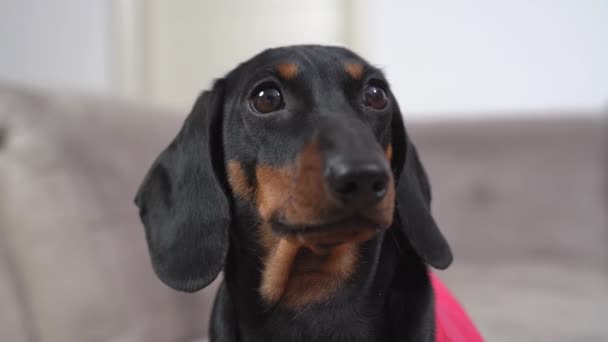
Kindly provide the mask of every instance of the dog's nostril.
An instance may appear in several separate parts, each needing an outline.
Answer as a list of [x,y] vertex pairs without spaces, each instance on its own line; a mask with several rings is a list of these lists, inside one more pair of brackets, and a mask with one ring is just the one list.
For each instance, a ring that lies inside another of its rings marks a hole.
[[358,189],[358,184],[354,181],[348,181],[343,184],[339,185],[334,190],[342,196],[348,197],[352,196],[357,193]]
[[383,197],[386,192],[386,188],[387,182],[384,180],[376,180],[372,185],[372,190],[374,194],[378,197]]

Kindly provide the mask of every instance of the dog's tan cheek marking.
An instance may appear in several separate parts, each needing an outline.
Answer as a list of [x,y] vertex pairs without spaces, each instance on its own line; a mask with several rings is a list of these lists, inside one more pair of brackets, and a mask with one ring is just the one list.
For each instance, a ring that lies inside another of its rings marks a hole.
[[392,161],[393,150],[392,145],[393,144],[389,144],[386,149],[385,153],[387,160]]
[[280,78],[284,80],[290,80],[294,79],[297,75],[298,73],[298,69],[297,65],[290,63],[280,63],[276,65],[276,69],[278,73]]
[[281,239],[281,238],[272,232],[272,228],[270,223],[264,221],[259,224],[257,232],[258,236],[258,240],[262,248],[263,252],[262,256],[264,263],[271,257]]
[[350,76],[352,78],[355,80],[359,80],[362,78],[363,74],[363,65],[358,63],[349,63],[345,65],[345,70]]
[[228,181],[233,192],[237,197],[244,199],[252,199],[254,192],[254,188],[250,185],[246,175],[242,167],[241,163],[235,160],[230,160],[227,165]]
[[288,166],[287,167],[279,168],[267,165],[259,165],[256,169],[256,187],[257,189],[256,198],[259,214],[264,221],[269,221],[272,215],[280,209],[289,200],[289,190],[291,185],[292,173],[292,167]]
[[378,209],[379,217],[376,218],[376,221],[383,226],[388,227],[392,224],[395,202],[395,185],[394,178],[391,174],[387,187],[387,191],[383,199],[378,205]]
[[[387,227],[391,225],[393,220],[393,215],[395,203],[395,181],[392,171],[387,185],[387,192],[382,200],[378,205],[374,219],[380,224]],[[385,150],[385,154],[388,161],[392,162],[393,152],[392,144],[388,144],[387,148]]]

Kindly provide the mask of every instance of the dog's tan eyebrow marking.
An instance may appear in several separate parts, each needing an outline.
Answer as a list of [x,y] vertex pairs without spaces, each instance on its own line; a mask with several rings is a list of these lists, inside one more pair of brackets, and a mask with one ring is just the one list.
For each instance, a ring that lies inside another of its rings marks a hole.
[[290,80],[294,79],[297,76],[298,72],[298,66],[292,63],[280,63],[276,65],[276,69],[278,73],[280,78],[284,80]]
[[345,70],[352,78],[356,80],[360,80],[362,78],[364,69],[362,64],[358,63],[348,63],[344,66]]
[[392,157],[393,153],[392,144],[389,144],[386,149],[385,154],[386,154],[386,158],[390,161],[392,161]]

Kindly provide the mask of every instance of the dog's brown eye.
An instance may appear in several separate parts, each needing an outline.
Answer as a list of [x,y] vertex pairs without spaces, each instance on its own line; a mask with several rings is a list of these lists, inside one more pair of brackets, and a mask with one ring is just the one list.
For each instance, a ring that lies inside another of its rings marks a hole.
[[384,89],[379,86],[371,84],[369,84],[365,87],[364,94],[364,101],[365,105],[371,107],[375,109],[383,109],[387,105],[388,99],[387,95]]
[[274,87],[270,86],[260,88],[254,91],[251,101],[252,106],[257,112],[262,113],[267,113],[275,111],[281,109],[283,104],[283,100],[281,91]]

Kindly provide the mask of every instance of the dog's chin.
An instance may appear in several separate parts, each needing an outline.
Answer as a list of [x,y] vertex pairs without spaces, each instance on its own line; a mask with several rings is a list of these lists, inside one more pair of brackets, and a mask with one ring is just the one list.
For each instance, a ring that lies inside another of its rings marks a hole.
[[288,220],[275,220],[272,224],[271,234],[276,238],[265,262],[260,291],[263,299],[268,303],[275,303],[280,302],[287,307],[294,309],[310,304],[323,302],[327,300],[356,272],[359,255],[359,244],[372,239],[383,230],[387,229],[389,225],[381,225],[370,219],[359,216],[348,217],[330,221],[326,223],[312,225],[290,224]]

